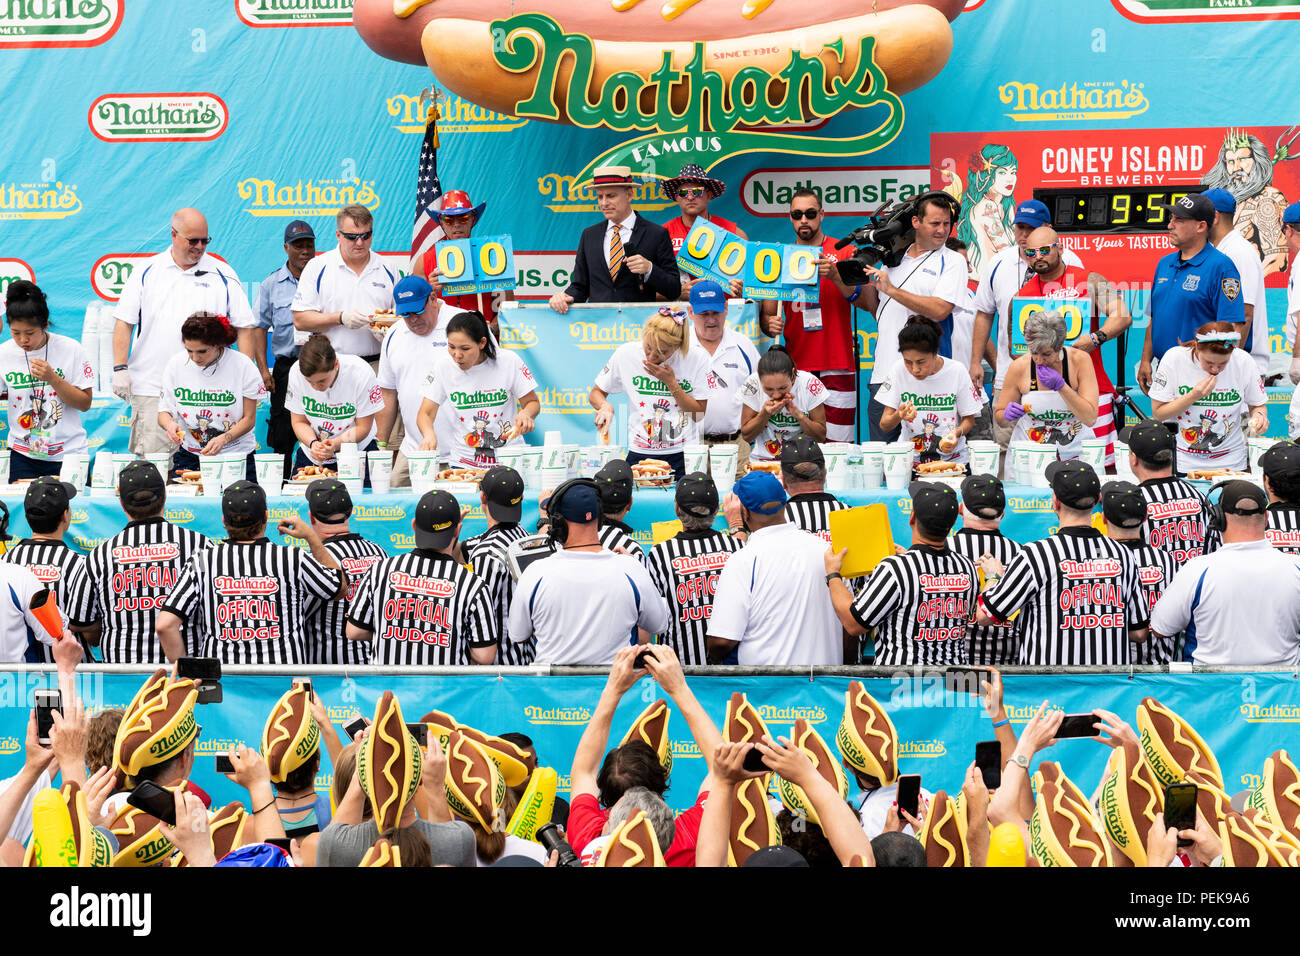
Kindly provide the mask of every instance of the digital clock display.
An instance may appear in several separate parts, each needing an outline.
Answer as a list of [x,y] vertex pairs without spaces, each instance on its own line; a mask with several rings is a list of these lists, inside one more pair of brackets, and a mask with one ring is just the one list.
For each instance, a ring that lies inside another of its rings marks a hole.
[[1205,187],[1199,184],[1173,187],[1155,187],[1135,189],[1111,188],[1034,189],[1034,198],[1046,204],[1051,215],[1051,225],[1059,233],[1128,233],[1163,232],[1168,228],[1169,214],[1162,206],[1174,203],[1182,196],[1203,191]]

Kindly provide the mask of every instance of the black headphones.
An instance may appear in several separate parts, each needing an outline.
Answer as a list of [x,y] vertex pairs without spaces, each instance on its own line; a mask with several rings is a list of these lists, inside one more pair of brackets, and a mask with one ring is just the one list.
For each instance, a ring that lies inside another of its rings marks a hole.
[[568,534],[567,521],[560,512],[560,504],[563,496],[570,489],[577,486],[589,487],[596,492],[598,504],[597,511],[601,510],[599,503],[600,498],[599,485],[591,478],[577,478],[566,481],[555,490],[547,501],[546,510],[546,516],[548,523],[546,533],[551,541],[562,547],[567,540]]
[[[1226,512],[1221,504],[1221,493],[1219,499],[1209,503],[1208,522],[1210,530],[1222,533],[1226,530]],[[1242,479],[1227,479],[1214,484],[1206,493],[1207,500],[1216,491],[1220,491],[1229,482]]]

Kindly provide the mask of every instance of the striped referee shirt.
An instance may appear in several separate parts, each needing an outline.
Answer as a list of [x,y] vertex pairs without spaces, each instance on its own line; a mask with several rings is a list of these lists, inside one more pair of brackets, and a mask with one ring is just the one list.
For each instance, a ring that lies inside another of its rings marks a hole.
[[1275,502],[1268,507],[1267,516],[1266,539],[1277,549],[1290,554],[1300,554],[1300,503]]
[[598,541],[607,550],[614,551],[621,548],[634,557],[644,566],[647,564],[647,556],[640,543],[634,539],[634,529],[625,523],[608,517],[602,517],[598,531]]
[[1139,488],[1148,505],[1148,515],[1141,528],[1143,540],[1154,547],[1170,552],[1179,566],[1190,559],[1215,550],[1218,543],[1218,534],[1210,529],[1210,507],[1207,498],[1196,488],[1182,479],[1171,477],[1149,479],[1140,483]]
[[[1022,621],[1018,618],[1004,626],[971,625],[969,629],[969,661],[971,665],[992,666],[1018,663]],[[957,531],[949,540],[950,547],[956,552],[965,556],[978,566],[978,560],[987,553],[1007,568],[1022,546],[998,531],[989,531],[964,528]]]
[[508,616],[515,583],[510,573],[507,554],[511,543],[528,536],[527,532],[516,524],[498,524],[474,538],[472,547],[467,547],[466,553],[475,574],[485,580],[492,609],[492,630],[497,642],[496,664],[518,666],[531,664],[534,659],[536,644],[535,639],[517,643],[509,639],[507,629]]
[[194,638],[200,650],[195,656],[215,657],[229,664],[302,664],[311,660],[307,648],[308,620],[339,592],[341,570],[324,568],[305,549],[273,543],[265,537],[246,542],[220,541],[195,555],[186,566],[162,608],[195,625]]
[[308,661],[320,664],[366,664],[370,662],[370,646],[367,642],[348,640],[345,630],[349,607],[354,599],[360,582],[371,567],[388,556],[382,547],[356,533],[347,533],[324,538],[323,545],[338,561],[348,579],[348,591],[343,599],[325,601],[318,612],[310,615],[306,620]]
[[[1145,597],[1148,612],[1153,608],[1173,579],[1180,566],[1169,552],[1151,546],[1141,539],[1125,539],[1118,542],[1129,548],[1137,566],[1140,584]],[[1160,636],[1152,632],[1146,642],[1139,644],[1131,644],[1131,663],[1135,665],[1164,665],[1175,659],[1177,636]]]
[[1030,666],[1117,666],[1130,664],[1129,630],[1146,626],[1150,614],[1139,582],[1137,566],[1128,548],[1104,536],[1093,527],[1065,527],[1047,538],[1024,545],[995,589],[984,595],[985,608],[998,619],[1006,619],[1019,608],[1025,611],[1019,664]]
[[798,528],[816,535],[830,544],[829,513],[850,507],[833,495],[825,492],[794,495],[788,499],[785,510],[787,519]]
[[[79,626],[101,621],[100,648],[104,663],[162,663],[166,659],[155,632],[156,614],[168,598],[191,557],[212,544],[211,539],[192,530],[173,524],[161,516],[129,522],[121,532],[94,548],[87,557],[86,585],[70,607],[69,615]],[[186,647],[192,650],[196,647],[192,625],[182,627]]]
[[706,637],[718,576],[730,557],[740,546],[737,540],[716,530],[707,529],[699,531],[681,531],[672,538],[652,546],[648,559],[648,570],[657,590],[664,596],[670,612],[668,629],[658,637],[660,642],[670,645],[684,665],[707,665]]
[[[72,619],[72,611],[79,594],[83,593],[87,574],[85,557],[59,540],[26,538],[11,546],[0,560],[25,567],[46,587],[53,591],[63,616],[65,624]],[[52,645],[37,641],[42,655],[41,660],[46,663],[53,663]]]
[[852,606],[852,614],[861,626],[875,632],[875,663],[880,666],[923,664],[964,664],[968,662],[968,624],[979,592],[976,570],[970,559],[949,548],[914,545],[905,554],[890,556],[880,562]]
[[470,665],[470,648],[496,645],[491,602],[486,581],[441,551],[419,548],[408,553],[388,558],[373,566],[361,583],[349,614],[350,623],[373,634],[371,663],[385,665]]

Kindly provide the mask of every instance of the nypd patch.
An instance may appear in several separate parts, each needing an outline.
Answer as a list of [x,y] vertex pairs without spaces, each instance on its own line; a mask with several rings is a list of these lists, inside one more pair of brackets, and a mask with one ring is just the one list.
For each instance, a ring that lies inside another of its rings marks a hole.
[[1186,276],[1182,284],[1182,289],[1186,291],[1193,292],[1198,288],[1200,276],[1194,273]]
[[1240,284],[1239,280],[1231,278],[1224,278],[1221,282],[1221,286],[1223,294],[1230,302],[1235,302],[1240,294]]

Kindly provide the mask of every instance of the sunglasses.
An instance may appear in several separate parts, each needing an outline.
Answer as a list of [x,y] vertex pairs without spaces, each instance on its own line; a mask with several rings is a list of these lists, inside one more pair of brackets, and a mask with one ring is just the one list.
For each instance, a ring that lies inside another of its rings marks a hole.
[[1044,247],[1026,248],[1023,255],[1028,259],[1040,256],[1044,257],[1050,254],[1051,250],[1056,247],[1060,243],[1055,243]]
[[682,187],[677,190],[679,197],[692,198],[699,198],[703,196],[706,191],[704,187]]
[[809,209],[805,210],[791,210],[790,214],[790,218],[795,221],[802,219],[806,219],[811,220],[816,218],[821,215],[821,210],[817,209]]
[[373,230],[362,233],[357,233],[339,232],[340,236],[352,242],[359,242],[369,240],[373,234]]
[[472,223],[472,214],[466,213],[457,215],[445,216],[440,217],[443,222],[457,224]]
[[[193,238],[181,236],[191,247],[205,247],[211,243],[213,237],[199,237]],[[176,235],[180,235],[178,232]]]

